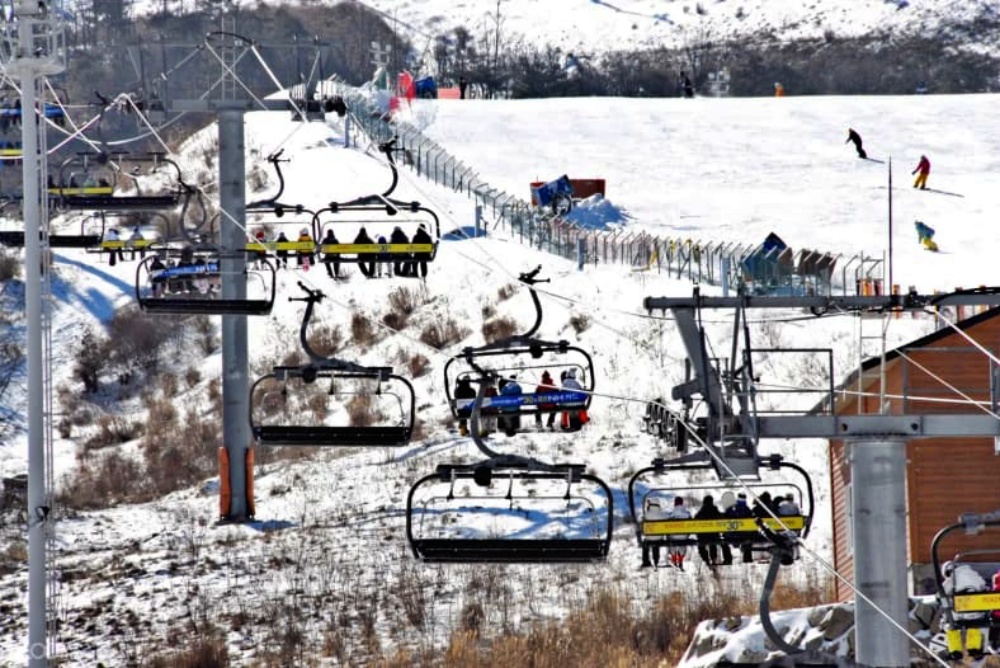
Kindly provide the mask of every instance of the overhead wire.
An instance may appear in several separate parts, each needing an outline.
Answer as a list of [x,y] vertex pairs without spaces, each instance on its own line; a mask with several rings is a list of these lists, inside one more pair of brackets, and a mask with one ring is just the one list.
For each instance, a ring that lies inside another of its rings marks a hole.
[[[894,626],[916,644],[923,649],[942,665],[949,665],[942,661],[913,635],[908,630],[897,623],[883,610],[879,608],[867,597],[857,589],[854,586],[849,580],[837,572],[835,568],[822,559],[818,554],[807,546],[802,546],[800,540],[800,547],[825,569],[853,591],[855,595],[870,605],[887,619]],[[477,243],[475,244],[481,255],[485,255],[489,263],[496,266],[501,272],[511,278],[515,278],[514,273],[509,269],[488,251],[483,248],[482,244]],[[541,293],[552,299],[557,299],[575,305],[580,304],[581,300],[569,297],[551,291],[535,289]],[[717,455],[702,441],[701,445],[709,455],[715,459],[718,465],[728,470],[731,475],[735,475],[725,462]],[[588,392],[593,396],[599,396],[629,401],[640,401],[643,403],[648,403],[647,401],[627,396]],[[231,213],[220,207],[220,211],[222,215],[226,216],[228,220],[242,229],[246,233],[247,231],[245,226],[235,219]],[[404,337],[411,341],[417,342],[417,340],[389,327],[384,323],[378,321],[378,325],[391,330],[395,334]],[[787,531],[788,528],[777,515],[769,510],[769,512],[776,521]],[[749,495],[756,499],[757,497],[745,482],[739,481],[746,490]],[[608,329],[620,334],[631,341],[632,338],[620,332],[616,329],[608,326]],[[446,354],[435,348],[428,346],[435,354],[445,356]],[[996,361],[996,358],[983,348],[977,344],[980,349]],[[625,314],[632,315],[639,315],[632,312],[621,311],[616,309],[615,311]],[[954,324],[946,320],[948,324],[964,335]],[[331,301],[345,308],[350,308],[349,306],[339,303],[335,300]],[[315,288],[316,286],[305,277],[301,278]],[[282,144],[288,141],[294,133],[293,131],[282,143]],[[219,57],[209,45],[208,48],[218,59]],[[259,59],[261,58],[255,47],[252,48]],[[639,317],[645,317],[653,319],[658,319],[652,316],[645,315]],[[246,87],[241,80],[239,85]],[[472,260],[472,257],[466,255],[466,258]],[[269,75],[273,75],[267,67]],[[155,134],[155,128],[149,128],[153,130]],[[163,143],[161,138],[156,137]],[[465,254],[460,252],[461,256]],[[971,341],[971,337],[967,337]]]

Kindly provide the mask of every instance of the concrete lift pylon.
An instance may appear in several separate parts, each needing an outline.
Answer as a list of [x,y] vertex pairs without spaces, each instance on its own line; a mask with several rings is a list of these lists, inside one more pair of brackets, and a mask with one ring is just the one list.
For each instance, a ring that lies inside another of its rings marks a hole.
[[[842,439],[847,443],[851,474],[855,584],[860,595],[855,604],[856,662],[861,665],[900,668],[910,665],[908,637],[898,630],[907,628],[908,609],[905,476],[906,468],[905,444],[910,439],[955,436],[1000,437],[1000,420],[980,412],[966,415],[794,415],[758,416],[752,403],[754,377],[751,370],[741,367],[722,374],[710,361],[705,335],[696,315],[703,309],[736,309],[736,335],[746,309],[783,308],[809,309],[816,315],[849,311],[887,314],[896,311],[921,311],[929,307],[957,305],[1000,305],[1000,287],[989,287],[930,296],[916,294],[865,296],[752,296],[743,294],[732,297],[702,296],[697,286],[691,298],[645,298],[646,311],[672,312],[684,343],[693,379],[674,388],[673,397],[689,405],[694,394],[703,397],[708,413],[705,419],[705,442],[722,477],[754,477],[759,460],[755,446],[760,438],[811,438]],[[997,396],[991,397],[994,407],[1000,403]],[[745,345],[750,350],[748,333]]]

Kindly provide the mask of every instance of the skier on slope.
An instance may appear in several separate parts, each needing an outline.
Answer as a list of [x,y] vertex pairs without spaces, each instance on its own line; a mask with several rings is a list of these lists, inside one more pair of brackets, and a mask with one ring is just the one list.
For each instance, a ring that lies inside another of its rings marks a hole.
[[849,128],[847,140],[844,143],[853,142],[859,158],[863,159],[867,159],[867,154],[863,148],[862,143],[862,138],[853,128]]
[[931,166],[929,160],[925,155],[921,155],[918,165],[910,174],[916,174],[917,176],[914,182],[914,188],[927,189],[926,184],[930,172]]

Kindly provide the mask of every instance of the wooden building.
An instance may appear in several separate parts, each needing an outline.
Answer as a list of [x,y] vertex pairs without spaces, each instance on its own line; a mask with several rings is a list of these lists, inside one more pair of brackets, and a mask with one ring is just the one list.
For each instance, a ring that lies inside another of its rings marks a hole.
[[[884,373],[889,414],[924,414],[997,412],[991,405],[991,378],[1000,379],[995,363],[978,346],[1000,359],[1000,308],[994,308],[959,322],[958,328],[977,343],[973,344],[949,326],[888,352],[884,371],[879,369],[880,358],[867,359],[841,386],[848,391],[837,400],[834,411],[839,415],[879,412],[880,381]],[[955,522],[963,512],[984,513],[1000,509],[1000,451],[992,438],[949,438],[945,439],[915,439],[907,442],[907,469],[906,492],[908,544],[912,594],[932,593],[931,543],[937,531]],[[837,570],[849,580],[854,578],[849,512],[851,491],[850,468],[844,441],[831,439],[829,448],[833,518],[834,563]],[[942,555],[945,559],[958,552],[984,547],[981,541],[957,531],[944,543]],[[838,580],[837,600],[852,600],[854,593]]]

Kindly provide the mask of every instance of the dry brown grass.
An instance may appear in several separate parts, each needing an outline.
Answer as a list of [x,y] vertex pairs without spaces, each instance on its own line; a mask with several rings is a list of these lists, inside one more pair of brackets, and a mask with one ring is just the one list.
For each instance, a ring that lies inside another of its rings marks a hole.
[[590,317],[585,314],[577,314],[570,317],[569,323],[573,330],[578,335],[589,328],[591,324]]
[[517,293],[518,289],[518,284],[507,284],[498,289],[498,301],[505,301],[510,298]]
[[378,329],[370,318],[360,313],[354,312],[351,318],[351,328],[352,342],[359,347],[366,348],[378,342]]
[[[412,652],[399,651],[380,657],[374,664],[383,668],[410,666],[445,668],[505,668],[509,666],[532,666],[538,668],[560,668],[564,666],[613,666],[651,668],[676,664],[690,643],[694,629],[701,621],[757,614],[757,601],[735,589],[698,597],[689,597],[680,592],[671,592],[652,605],[638,608],[631,603],[629,596],[609,589],[595,591],[582,611],[573,612],[562,621],[536,625],[521,633],[505,633],[498,629],[492,635],[482,605],[472,600],[463,608],[459,627],[451,636],[447,647],[434,651]],[[789,585],[777,587],[771,609],[812,606],[832,600],[830,584],[816,580],[799,587]]]
[[308,341],[310,346],[315,353],[322,357],[332,357],[343,348],[343,334],[338,326],[330,326],[322,325],[312,327],[308,335]]
[[459,342],[469,334],[469,329],[459,325],[454,319],[449,319],[445,322],[436,322],[425,327],[420,336],[420,341],[438,350],[442,350]]
[[84,453],[128,442],[141,436],[144,430],[142,423],[119,416],[112,416],[104,415],[97,419],[97,431],[82,443]]
[[482,329],[482,333],[486,342],[491,343],[508,338],[517,334],[519,330],[519,326],[516,320],[509,317],[500,317],[483,323]]

